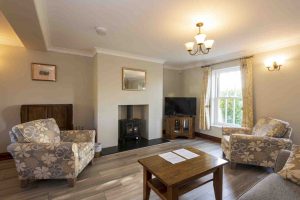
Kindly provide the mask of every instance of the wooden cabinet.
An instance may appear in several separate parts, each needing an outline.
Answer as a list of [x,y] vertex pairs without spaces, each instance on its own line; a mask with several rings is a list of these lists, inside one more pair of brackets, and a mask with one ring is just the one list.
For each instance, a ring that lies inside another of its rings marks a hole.
[[170,117],[166,117],[166,134],[167,138],[174,139],[177,137],[185,137],[190,138],[188,139],[194,138],[194,118],[189,116],[168,116]]
[[21,108],[21,123],[24,123],[30,121],[36,120],[38,119],[53,118],[57,121],[56,122],[61,130],[72,130],[73,128],[73,108],[72,104],[38,104],[34,105],[22,105]]

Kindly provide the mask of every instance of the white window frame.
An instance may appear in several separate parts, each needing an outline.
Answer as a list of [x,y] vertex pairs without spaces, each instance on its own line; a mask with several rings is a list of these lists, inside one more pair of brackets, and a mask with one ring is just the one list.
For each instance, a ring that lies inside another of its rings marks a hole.
[[[224,123],[218,122],[218,102],[220,98],[227,98],[225,97],[220,97],[218,96],[219,92],[219,77],[221,73],[227,72],[240,71],[240,66],[236,66],[234,67],[229,67],[220,69],[216,69],[212,71],[212,78],[211,97],[211,116],[212,126],[216,126],[219,127],[224,126],[239,127],[242,125],[231,123]],[[237,99],[242,100],[242,97],[226,97],[229,99]],[[235,114],[233,114],[233,117],[235,117]]]

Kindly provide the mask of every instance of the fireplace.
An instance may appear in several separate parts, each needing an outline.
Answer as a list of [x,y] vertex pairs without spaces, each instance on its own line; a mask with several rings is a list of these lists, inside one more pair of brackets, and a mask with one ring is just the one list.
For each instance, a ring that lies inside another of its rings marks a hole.
[[147,128],[147,109],[145,109],[146,105],[123,105],[119,106],[119,144],[123,144],[127,141],[129,140],[133,140],[140,141],[143,136],[145,137],[147,133],[146,126]]

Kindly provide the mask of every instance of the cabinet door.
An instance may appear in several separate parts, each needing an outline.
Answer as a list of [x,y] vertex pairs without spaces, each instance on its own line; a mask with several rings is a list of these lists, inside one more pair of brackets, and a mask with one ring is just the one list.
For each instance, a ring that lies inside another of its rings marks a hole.
[[189,118],[182,118],[182,134],[183,136],[187,136],[188,138],[189,134],[191,125],[190,122]]

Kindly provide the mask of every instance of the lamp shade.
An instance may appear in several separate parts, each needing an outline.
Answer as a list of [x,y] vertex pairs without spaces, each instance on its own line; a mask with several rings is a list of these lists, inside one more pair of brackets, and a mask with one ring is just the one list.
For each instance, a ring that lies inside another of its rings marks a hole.
[[192,51],[194,47],[194,42],[188,42],[186,43],[185,44],[186,50],[188,51]]
[[199,34],[194,37],[197,43],[197,44],[201,44],[204,43],[206,36],[205,34]]
[[214,40],[207,40],[203,42],[205,43],[204,44],[207,49],[211,49],[214,43]]

